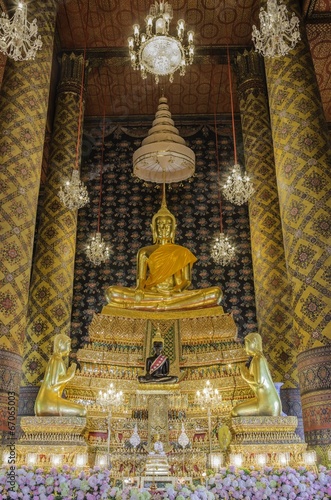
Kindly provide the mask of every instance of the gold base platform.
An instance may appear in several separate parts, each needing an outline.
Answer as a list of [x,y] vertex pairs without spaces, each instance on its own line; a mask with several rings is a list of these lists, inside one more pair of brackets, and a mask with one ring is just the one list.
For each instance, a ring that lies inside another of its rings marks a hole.
[[307,446],[295,432],[297,425],[297,417],[293,416],[282,416],[278,417],[264,416],[251,416],[249,417],[236,417],[231,419],[230,426],[234,437],[230,445],[229,450],[230,454],[241,454],[243,459],[243,466],[257,465],[258,455],[265,455],[267,465],[281,465],[290,464],[294,465],[303,464],[302,453],[306,450]]
[[210,316],[224,315],[223,307],[219,306],[185,310],[171,310],[163,311],[131,309],[124,307],[122,308],[113,306],[109,305],[104,306],[101,313],[103,315],[116,316],[130,318],[150,320],[165,319],[172,319],[195,318]]
[[[25,464],[47,467],[64,464],[71,465],[83,465],[87,460],[87,446],[83,434],[86,427],[86,418],[80,417],[42,416],[44,417],[23,417],[21,420],[21,427],[25,434],[19,440],[16,447],[18,465]],[[77,460],[81,462],[77,464]]]

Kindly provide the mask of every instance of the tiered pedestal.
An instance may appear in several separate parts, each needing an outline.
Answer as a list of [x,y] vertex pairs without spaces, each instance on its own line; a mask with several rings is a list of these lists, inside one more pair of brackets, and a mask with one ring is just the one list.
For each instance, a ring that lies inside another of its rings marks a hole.
[[50,467],[63,464],[72,465],[87,465],[87,445],[83,436],[83,433],[86,426],[86,418],[82,417],[43,416],[41,417],[23,417],[21,420],[21,427],[24,432],[24,434],[17,443],[17,465],[28,464],[39,466]]
[[231,419],[231,427],[234,437],[229,447],[230,453],[237,454],[241,454],[243,459],[243,466],[256,465],[256,456],[260,454],[267,454],[267,465],[281,465],[279,454],[287,454],[289,464],[296,465],[302,463],[302,454],[306,449],[307,446],[295,432],[297,425],[297,417],[293,416],[268,417],[260,416],[252,416],[248,417],[236,417]]
[[166,454],[150,453],[146,460],[146,467],[145,472],[146,476],[161,477],[168,476],[169,472],[169,467],[168,460]]

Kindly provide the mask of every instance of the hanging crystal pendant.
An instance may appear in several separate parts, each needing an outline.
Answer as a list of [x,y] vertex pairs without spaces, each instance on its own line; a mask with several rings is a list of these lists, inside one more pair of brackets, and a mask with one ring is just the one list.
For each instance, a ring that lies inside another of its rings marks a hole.
[[110,252],[109,248],[104,241],[102,237],[100,232],[96,232],[95,236],[91,238],[91,240],[87,247],[86,252],[87,257],[94,265],[98,266],[109,258],[109,252]]
[[129,440],[130,444],[135,448],[140,445],[141,440],[139,435],[138,432],[137,424],[135,424],[134,430],[132,435],[131,436]]
[[262,7],[259,14],[260,24],[260,32],[254,24],[252,34],[252,40],[255,46],[255,50],[265,57],[278,57],[286,55],[290,50],[294,48],[296,44],[301,38],[299,30],[299,19],[293,12],[291,18],[285,5],[281,3],[278,5],[276,0],[268,0],[266,12]]
[[235,164],[232,171],[223,187],[224,196],[227,200],[236,205],[242,205],[248,201],[250,197],[254,194],[255,190],[250,179],[245,171],[243,175],[241,173],[241,168],[239,164]]
[[60,188],[58,195],[62,203],[66,207],[71,210],[78,210],[90,202],[86,186],[82,183],[79,177],[79,173],[77,169],[73,169],[72,174],[71,180],[66,180],[63,187]]
[[182,427],[180,436],[178,437],[178,441],[179,445],[183,448],[185,448],[189,443],[190,442],[188,437],[185,431],[184,423],[182,423]]
[[228,239],[223,232],[217,238],[216,236],[211,252],[212,257],[216,263],[224,266],[229,264],[233,260],[235,256],[235,247],[231,245]]

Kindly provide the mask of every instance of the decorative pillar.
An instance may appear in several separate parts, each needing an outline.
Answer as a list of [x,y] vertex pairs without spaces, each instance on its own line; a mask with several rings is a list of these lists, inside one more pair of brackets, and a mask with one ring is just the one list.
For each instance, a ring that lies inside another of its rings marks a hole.
[[306,438],[307,442],[314,446],[322,459],[326,464],[329,462],[326,452],[326,444],[330,450],[331,436],[330,426],[331,416],[330,394],[331,380],[331,345],[311,349],[303,352],[298,355],[299,378],[302,402],[302,407]]
[[16,62],[8,58],[1,88],[0,105],[0,244],[1,251],[0,268],[0,312],[2,318],[0,336],[0,402],[1,428],[5,437],[8,431],[8,391],[13,392],[17,403],[20,383],[22,358],[26,324],[30,275],[37,204],[40,180],[44,138],[46,123],[53,49],[53,38],[54,34],[57,2],[53,0],[36,0],[29,4],[29,17],[37,19],[39,30],[43,44],[42,49],[38,51],[35,60],[23,62]]
[[58,333],[70,334],[70,325],[73,289],[77,218],[77,211],[68,210],[60,201],[58,194],[65,178],[71,178],[71,174],[76,162],[76,150],[79,133],[82,133],[82,127],[79,128],[82,85],[82,77],[84,69],[84,57],[80,56],[64,54],[62,58],[60,83],[58,87],[56,107],[45,190],[31,279],[26,337],[25,343],[20,404],[20,415],[33,415],[34,401],[48,361],[54,335]]
[[285,413],[297,416],[299,424],[297,432],[303,436],[301,407],[296,363],[297,345],[292,338],[292,323],[291,292],[287,274],[277,188],[268,100],[263,60],[255,51],[245,52],[236,58],[236,71],[244,146],[245,166],[254,184],[255,192],[249,203],[250,226],[257,319],[260,333],[263,339],[264,351],[271,369],[274,380],[284,382],[281,392],[282,400]]
[[[305,353],[299,356],[299,379],[302,384],[302,373],[309,357],[316,370],[319,365],[319,356],[325,345],[325,353],[331,346],[331,303],[330,284],[331,255],[330,246],[331,220],[331,154],[329,133],[323,111],[311,56],[303,22],[300,21],[301,39],[287,56],[265,60],[277,180],[284,240],[285,256],[292,292],[293,330],[293,342],[299,345],[299,351]],[[331,443],[331,416],[326,396],[331,397],[331,380],[329,376],[323,390],[315,392],[313,405],[321,412],[325,412],[324,423],[316,423],[313,434],[310,430],[310,424],[305,419],[307,415],[307,398],[301,388],[305,433],[307,442],[312,445]],[[296,0],[286,1],[289,12],[294,11],[300,19],[300,6]]]

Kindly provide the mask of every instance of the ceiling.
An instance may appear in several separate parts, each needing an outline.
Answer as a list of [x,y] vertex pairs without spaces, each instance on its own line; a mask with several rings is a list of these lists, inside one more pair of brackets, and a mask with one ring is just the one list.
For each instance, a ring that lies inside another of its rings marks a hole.
[[[226,116],[231,114],[230,90],[227,60],[227,46],[231,60],[238,51],[252,48],[251,35],[253,23],[259,26],[258,16],[260,0],[169,0],[175,13],[170,26],[170,33],[175,33],[177,19],[185,18],[187,29],[192,29],[195,34],[196,55],[193,64],[189,67],[185,76],[180,77],[178,71],[171,85],[164,76],[157,86],[150,74],[146,80],[142,80],[139,72],[131,69],[126,39],[132,35],[132,25],[137,22],[142,27],[153,0],[64,0],[59,7],[57,26],[59,43],[61,51],[74,51],[86,53],[90,68],[87,85],[85,118],[105,116],[127,121],[143,116],[154,116],[162,90],[169,101],[170,110],[173,116],[200,115],[207,116],[221,115]],[[301,4],[327,122],[331,125],[331,0],[303,0]],[[235,75],[232,74],[235,112],[238,108],[235,90]]]

